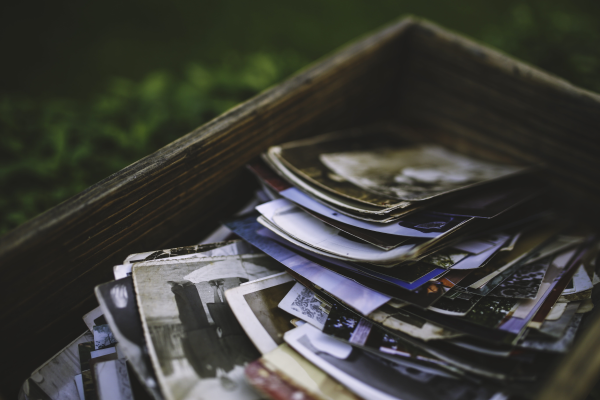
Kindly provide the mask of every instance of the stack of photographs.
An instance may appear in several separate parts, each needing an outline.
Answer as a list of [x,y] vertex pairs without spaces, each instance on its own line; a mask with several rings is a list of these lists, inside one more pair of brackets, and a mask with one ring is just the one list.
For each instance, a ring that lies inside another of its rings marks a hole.
[[596,273],[600,241],[594,233],[559,211],[532,166],[512,165],[477,158],[431,144],[406,142],[393,132],[380,129],[354,129],[275,146],[249,165],[261,187],[248,207],[233,216],[198,245],[132,254],[112,269],[116,280],[95,287],[99,307],[83,317],[89,330],[31,375],[21,390],[24,398],[77,399],[132,399],[175,400],[204,398],[233,399],[499,399],[533,396],[549,370],[576,343],[584,315],[593,308],[593,294],[600,279]]

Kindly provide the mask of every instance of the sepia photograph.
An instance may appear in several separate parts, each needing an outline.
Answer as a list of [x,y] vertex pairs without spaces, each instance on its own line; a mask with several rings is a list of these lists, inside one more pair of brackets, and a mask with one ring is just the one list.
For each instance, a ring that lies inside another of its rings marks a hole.
[[[278,160],[299,177],[335,194],[366,204],[391,209],[408,207],[409,202],[403,202],[387,196],[378,194],[360,187],[343,177],[332,172],[322,161],[318,156],[324,151],[343,148],[352,149],[358,149],[364,146],[383,145],[399,141],[398,137],[388,132],[379,131],[363,132],[356,130],[352,132],[331,133],[303,140],[295,141],[272,147],[268,151],[269,158]],[[349,135],[352,139],[348,140]]]
[[442,147],[430,145],[394,147],[387,146],[365,151],[364,150],[328,153],[326,149],[318,149],[320,161],[335,175],[368,191],[388,197],[406,201],[419,201],[431,199],[437,196],[522,172],[525,168],[508,165],[502,165],[474,159]]

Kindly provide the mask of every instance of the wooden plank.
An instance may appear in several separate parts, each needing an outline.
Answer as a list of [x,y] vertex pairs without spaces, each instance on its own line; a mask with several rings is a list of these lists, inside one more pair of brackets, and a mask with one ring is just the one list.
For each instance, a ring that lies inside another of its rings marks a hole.
[[16,397],[17,387],[31,371],[72,339],[70,333],[82,329],[81,316],[94,307],[93,290],[95,285],[111,279],[111,269],[129,254],[138,251],[190,244],[247,199],[254,180],[243,174],[243,165],[271,145],[288,139],[376,121],[393,103],[393,84],[399,77],[391,65],[398,64],[400,35],[411,22],[403,21],[386,28],[344,49],[285,82],[240,105],[198,129],[86,190],[80,194],[30,221],[3,237],[0,246],[0,273],[7,284],[2,292],[3,304],[11,304],[0,311],[2,339],[6,345],[0,372],[0,391],[8,397]]

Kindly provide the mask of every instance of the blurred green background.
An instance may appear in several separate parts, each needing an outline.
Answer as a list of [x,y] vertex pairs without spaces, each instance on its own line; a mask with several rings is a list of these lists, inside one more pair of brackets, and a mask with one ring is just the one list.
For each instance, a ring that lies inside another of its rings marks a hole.
[[478,1],[406,0],[402,1],[330,0],[294,2],[269,0],[131,1],[76,2],[59,0],[48,2],[5,2],[0,13],[0,40],[2,52],[0,69],[0,235],[157,149],[347,42],[405,14],[414,14],[475,38],[591,90],[600,91],[600,1],[569,0],[524,1],[498,0]]

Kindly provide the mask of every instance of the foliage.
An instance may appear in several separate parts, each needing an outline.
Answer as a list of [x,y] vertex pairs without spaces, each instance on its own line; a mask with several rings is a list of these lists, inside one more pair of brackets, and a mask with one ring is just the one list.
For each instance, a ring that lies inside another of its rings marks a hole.
[[509,54],[538,66],[575,84],[600,93],[600,26],[597,15],[580,12],[569,13],[554,7],[550,4],[542,3],[537,6],[525,4],[515,6],[508,21],[491,27],[482,33],[480,37],[482,41],[498,48]]
[[166,72],[155,72],[139,82],[115,78],[104,93],[88,103],[80,104],[67,100],[47,100],[35,102],[30,100],[5,98],[0,100],[0,130],[2,134],[2,145],[0,149],[0,185],[3,194],[0,198],[0,233],[6,232],[39,213],[78,193],[87,187],[147,155],[280,80],[308,62],[293,53],[276,55],[257,54],[243,59],[231,59],[222,65],[209,68],[197,64],[188,66],[180,77]]

